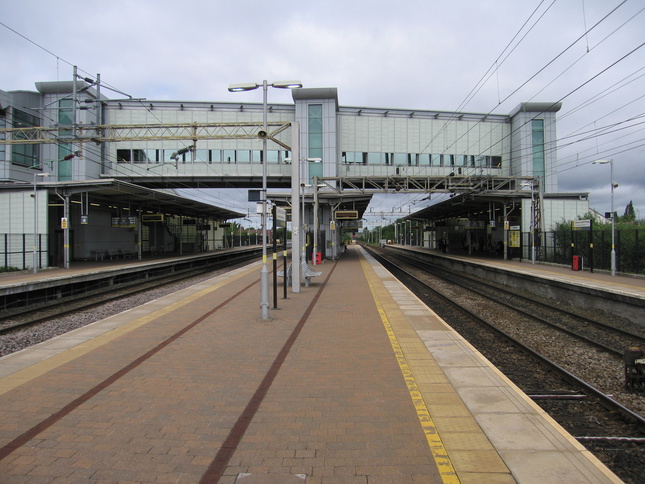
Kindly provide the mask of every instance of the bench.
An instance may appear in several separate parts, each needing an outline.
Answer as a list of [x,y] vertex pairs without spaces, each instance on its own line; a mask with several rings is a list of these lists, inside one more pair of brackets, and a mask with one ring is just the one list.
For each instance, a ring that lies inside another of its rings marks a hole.
[[308,287],[311,281],[311,278],[322,275],[322,272],[313,271],[312,268],[311,270],[305,260],[302,263],[302,274],[306,282],[306,286]]
[[[287,268],[286,284],[289,285],[291,284],[292,272],[292,267],[290,263]],[[284,270],[282,270],[277,273],[279,277],[285,277]]]
[[131,251],[125,251],[122,249],[118,249],[118,255],[122,257],[124,259],[132,257],[135,257],[135,252]]
[[[301,266],[302,268],[302,276],[305,280],[305,283],[307,287],[309,286],[312,278],[318,276],[319,276],[323,273],[311,270],[305,261],[303,261]],[[290,263],[287,268],[286,284],[289,285],[291,284],[292,276],[292,267]],[[285,277],[283,269],[277,273],[279,277]]]

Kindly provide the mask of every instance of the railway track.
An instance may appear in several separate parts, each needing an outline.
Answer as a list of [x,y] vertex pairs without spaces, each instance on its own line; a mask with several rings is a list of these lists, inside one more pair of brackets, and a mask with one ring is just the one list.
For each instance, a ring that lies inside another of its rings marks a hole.
[[643,344],[642,333],[628,331],[595,318],[588,318],[545,302],[525,298],[471,277],[438,271],[419,260],[403,257],[385,249],[369,247],[368,251],[473,345],[548,413],[626,482],[641,482],[645,463],[645,421],[644,417],[645,397],[642,393],[625,392],[621,345]]
[[226,268],[236,267],[258,258],[256,254],[238,256],[233,260],[220,261],[199,267],[168,273],[163,272],[156,276],[143,279],[136,279],[118,286],[101,286],[91,291],[54,300],[46,299],[3,312],[7,315],[0,320],[0,336],[17,329],[37,325],[42,322],[63,317],[75,313],[103,305],[107,303],[186,280]]
[[[493,285],[488,281],[484,281],[469,275],[451,272],[427,262],[403,255],[397,254],[397,259],[431,272],[434,276],[458,285],[484,297],[492,300],[552,328],[565,333],[609,353],[614,355],[622,360],[624,349],[628,347],[645,345],[645,329],[623,321],[619,323],[599,320],[590,315],[582,315],[573,308],[557,307],[553,301],[545,301],[530,297],[526,294],[519,294],[500,285]],[[631,326],[626,330],[625,325]]]

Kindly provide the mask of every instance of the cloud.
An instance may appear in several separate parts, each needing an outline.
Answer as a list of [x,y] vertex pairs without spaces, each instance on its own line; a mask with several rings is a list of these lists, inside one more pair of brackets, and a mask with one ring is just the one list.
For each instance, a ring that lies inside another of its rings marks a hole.
[[[643,127],[635,117],[645,112],[645,48],[641,48],[645,19],[641,3],[594,0],[579,2],[519,2],[515,0],[412,0],[395,4],[382,0],[288,1],[272,4],[259,0],[243,2],[146,0],[101,2],[90,5],[79,0],[39,1],[4,2],[1,22],[24,37],[0,25],[0,44],[4,46],[0,62],[0,90],[33,89],[35,81],[71,79],[71,63],[92,77],[100,72],[103,81],[133,96],[154,99],[261,102],[261,92],[228,93],[229,83],[267,80],[300,79],[306,87],[338,87],[340,105],[507,113],[525,101],[563,101],[558,120],[560,190],[590,192],[591,206],[606,206],[606,168],[588,164],[599,157],[615,159],[615,176],[621,186],[616,192],[617,206],[631,196],[640,212],[645,214]],[[272,89],[269,101],[291,103],[290,92]]]

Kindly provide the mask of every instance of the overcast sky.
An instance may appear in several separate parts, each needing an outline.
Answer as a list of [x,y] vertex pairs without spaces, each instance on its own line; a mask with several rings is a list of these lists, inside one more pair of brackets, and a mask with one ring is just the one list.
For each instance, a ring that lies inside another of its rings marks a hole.
[[[559,191],[590,193],[590,205],[601,212],[610,211],[610,165],[591,165],[592,160],[613,158],[616,208],[620,216],[631,199],[641,219],[645,217],[645,4],[642,0],[414,0],[402,1],[362,0],[290,1],[152,0],[91,2],[75,0],[0,0],[0,90],[33,90],[35,81],[70,80],[73,64],[89,77],[101,73],[101,81],[136,98],[179,100],[261,102],[262,92],[228,93],[230,83],[300,79],[305,87],[337,87],[340,105],[507,114],[523,101],[562,102],[558,123]],[[385,207],[415,211],[424,206],[420,196],[410,197],[415,203],[388,195],[373,206],[379,211]],[[290,93],[274,89],[269,92],[269,102],[292,103]],[[223,205],[229,197],[206,200]],[[246,211],[246,206],[237,205],[229,208]]]

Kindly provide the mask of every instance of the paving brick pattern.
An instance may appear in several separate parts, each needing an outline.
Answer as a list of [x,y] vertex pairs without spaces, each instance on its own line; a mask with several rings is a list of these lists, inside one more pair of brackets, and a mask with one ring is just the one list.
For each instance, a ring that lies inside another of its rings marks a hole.
[[[441,482],[413,406],[360,265],[357,251],[350,250],[337,264],[329,262],[318,267],[324,274],[286,300],[279,299],[280,309],[271,311],[271,321],[260,321],[258,283],[137,366],[0,460],[0,482],[179,482],[199,482],[278,355],[329,274],[334,271],[223,472],[220,483],[295,482],[321,483],[426,483]],[[248,271],[215,290],[209,290],[213,283],[201,285],[202,295],[187,304],[156,303],[162,310],[156,319],[0,395],[0,446],[4,446],[68,404],[251,283],[259,274],[259,270]]]

